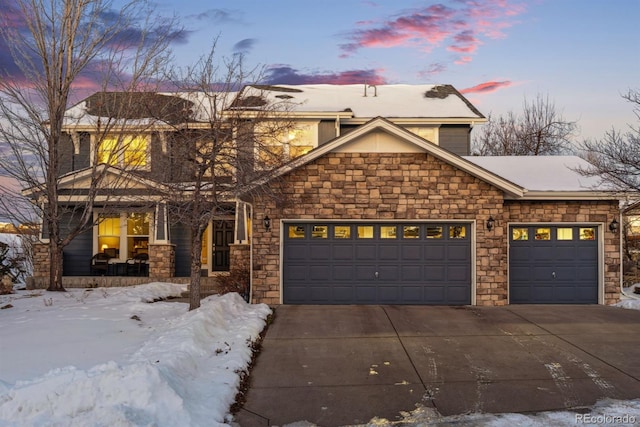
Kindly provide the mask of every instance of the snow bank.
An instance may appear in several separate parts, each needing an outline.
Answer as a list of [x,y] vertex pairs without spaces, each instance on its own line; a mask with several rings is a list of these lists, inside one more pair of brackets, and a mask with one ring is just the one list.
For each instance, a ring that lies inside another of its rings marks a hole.
[[[173,284],[154,283],[130,288],[101,288],[90,292],[76,291],[74,298],[64,297],[59,293],[46,293],[45,298],[57,298],[42,311],[52,321],[48,332],[64,340],[74,331],[56,328],[58,319],[76,319],[76,323],[83,323],[80,313],[89,313],[93,318],[93,336],[87,335],[85,345],[90,346],[94,340],[105,340],[113,347],[119,347],[123,335],[107,334],[101,338],[99,325],[111,323],[123,317],[134,327],[147,332],[135,351],[121,357],[122,362],[110,361],[84,369],[73,366],[59,367],[35,378],[0,384],[0,426],[91,426],[100,425],[123,426],[225,426],[225,418],[238,390],[241,372],[245,371],[252,357],[251,343],[257,339],[270,312],[266,305],[249,305],[236,293],[205,298],[200,309],[188,312],[186,304],[165,302],[144,305],[148,307],[156,306],[170,317],[164,318],[144,309],[140,301],[150,301],[179,292],[181,287]],[[47,351],[34,342],[30,349],[23,338],[15,337],[23,346],[19,351]],[[41,303],[38,297],[11,300],[14,305]],[[0,349],[11,360],[10,345],[0,345]],[[21,319],[22,313],[16,310],[13,315],[5,313],[0,314]],[[0,338],[11,341],[12,337],[5,332]],[[156,324],[148,329],[144,324],[151,320]],[[141,320],[132,320],[131,313],[135,314]]]

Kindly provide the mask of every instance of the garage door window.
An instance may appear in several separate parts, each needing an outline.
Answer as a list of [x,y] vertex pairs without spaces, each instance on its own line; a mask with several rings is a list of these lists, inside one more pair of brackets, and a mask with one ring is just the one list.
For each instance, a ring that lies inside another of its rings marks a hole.
[[536,228],[535,231],[535,240],[550,240],[551,238],[551,229],[549,228]]
[[526,228],[513,228],[512,231],[512,240],[517,241],[527,241],[528,239],[528,229]]
[[557,231],[557,240],[562,241],[568,241],[573,240],[573,228],[558,228]]
[[289,238],[296,239],[301,239],[305,238],[305,230],[303,226],[299,226],[291,225],[289,227]]
[[580,228],[580,240],[595,240],[595,229],[593,228]]
[[449,227],[449,237],[452,239],[465,239],[467,234],[466,231],[466,226],[462,225],[455,225]]
[[334,237],[337,239],[350,239],[351,237],[351,226],[344,226],[338,225],[334,227]]
[[406,239],[416,239],[420,238],[420,227],[418,226],[403,226],[403,238]]
[[427,230],[426,237],[428,239],[442,239],[443,235],[443,227],[441,226],[427,226]]
[[374,236],[374,227],[370,225],[367,225],[363,226],[358,226],[357,229],[358,232],[357,237],[360,239],[372,239]]
[[383,239],[394,239],[397,237],[396,230],[396,226],[380,226],[380,237]]
[[326,225],[314,225],[312,228],[312,237],[315,239],[326,239],[328,236],[328,226]]

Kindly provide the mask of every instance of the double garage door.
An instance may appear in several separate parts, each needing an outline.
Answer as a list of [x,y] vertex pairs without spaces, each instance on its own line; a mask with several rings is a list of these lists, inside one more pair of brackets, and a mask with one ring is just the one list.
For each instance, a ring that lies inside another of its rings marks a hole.
[[283,268],[283,302],[289,304],[434,304],[463,305],[471,303],[471,224],[464,223],[286,223],[284,229]]
[[510,227],[509,273],[510,291],[510,303],[528,303],[593,304],[598,302],[598,238],[597,227],[586,225],[525,225]]

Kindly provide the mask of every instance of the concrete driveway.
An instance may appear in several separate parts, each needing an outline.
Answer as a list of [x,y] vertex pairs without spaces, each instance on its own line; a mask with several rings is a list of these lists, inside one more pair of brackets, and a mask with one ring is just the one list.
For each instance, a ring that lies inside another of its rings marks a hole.
[[245,406],[235,416],[241,427],[279,425],[305,420],[327,427],[366,423],[375,416],[393,421],[401,418],[401,411],[413,411],[418,403],[433,408],[443,415],[470,413],[531,412],[577,408],[592,405],[601,398],[627,399],[640,398],[640,311],[603,306],[515,305],[503,307],[355,306],[306,306],[285,305],[276,307],[274,321],[267,331],[261,352],[251,373],[251,383]]

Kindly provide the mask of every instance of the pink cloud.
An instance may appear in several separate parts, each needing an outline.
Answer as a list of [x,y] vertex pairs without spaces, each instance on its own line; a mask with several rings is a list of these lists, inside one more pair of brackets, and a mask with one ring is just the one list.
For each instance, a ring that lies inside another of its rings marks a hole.
[[508,87],[512,85],[512,81],[491,81],[487,82],[484,82],[469,88],[464,89],[459,91],[464,94],[483,93],[491,93],[504,88]]
[[462,0],[452,3],[453,7],[439,4],[412,10],[400,16],[378,23],[358,23],[362,27],[346,35],[349,42],[341,45],[342,52],[341,57],[349,57],[364,48],[385,48],[400,47],[417,48],[425,52],[442,47],[446,50],[466,55],[457,59],[456,63],[463,64],[471,61],[473,55],[483,43],[483,39],[493,39],[505,37],[504,29],[509,28],[517,22],[513,18],[526,10],[525,5],[511,0]]

